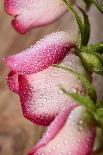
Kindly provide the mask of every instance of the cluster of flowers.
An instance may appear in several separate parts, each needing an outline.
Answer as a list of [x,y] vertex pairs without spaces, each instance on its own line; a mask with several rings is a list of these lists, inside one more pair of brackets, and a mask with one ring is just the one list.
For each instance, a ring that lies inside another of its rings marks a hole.
[[[84,96],[87,94],[86,88],[80,80],[75,77],[72,73],[65,70],[61,68],[56,68],[53,64],[62,64],[68,66],[75,71],[83,75],[90,80],[90,76],[84,67],[81,60],[75,51],[76,41],[68,32],[61,31],[54,33],[47,36],[39,41],[34,45],[20,53],[6,58],[4,60],[10,71],[7,78],[7,82],[10,89],[11,90],[19,95],[24,116],[25,117],[30,120],[34,123],[39,125],[48,126],[47,130],[43,137],[39,142],[27,155],[91,155],[93,150],[93,146],[96,135],[96,130],[94,120],[92,116],[87,112],[86,108],[82,106],[77,103],[70,97],[65,96],[60,88],[62,85],[68,92],[77,92]],[[40,26],[45,25],[54,21],[66,12],[67,10],[66,6],[62,0],[5,0],[5,11],[9,14],[16,17],[12,20],[12,24],[17,31],[23,34],[27,32],[32,28]],[[74,1],[71,2],[74,3]]]

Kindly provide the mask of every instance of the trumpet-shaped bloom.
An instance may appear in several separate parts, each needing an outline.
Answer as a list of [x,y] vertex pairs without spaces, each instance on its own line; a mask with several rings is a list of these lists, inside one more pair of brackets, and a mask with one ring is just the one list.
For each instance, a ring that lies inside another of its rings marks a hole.
[[[22,34],[27,32],[28,31],[33,28],[42,26],[50,23],[54,21],[61,16],[67,11],[67,9],[63,1],[64,0],[4,0],[4,3],[5,11],[9,14],[15,17],[12,21],[12,24],[15,29]],[[71,2],[74,2],[74,0],[71,0]]]
[[77,105],[71,98],[64,95],[59,86],[63,86],[67,91],[72,92],[77,92],[83,95],[86,95],[86,91],[84,85],[70,72],[66,71],[63,69],[54,67],[53,64],[61,64],[69,66],[72,69],[77,71],[85,76],[88,76],[84,68],[80,59],[75,52],[75,43],[69,34],[61,31],[49,35],[21,53],[17,54],[13,56],[10,56],[4,59],[5,62],[10,69],[10,73],[8,74],[7,81],[9,88],[20,96],[21,104],[24,116],[28,119],[37,124],[46,126],[50,124],[47,131],[43,137],[37,145],[30,151],[28,155],[90,155],[92,150],[93,144],[95,137],[95,131],[94,122],[93,118],[89,115],[84,107]]
[[92,151],[93,144],[95,136],[95,129],[93,123],[93,119],[88,115],[86,111],[83,107],[79,106],[73,108],[73,106],[69,106],[69,107],[58,115],[48,128],[47,132],[45,133],[43,137],[40,141],[28,154],[29,155],[90,155]]
[[24,116],[33,122],[38,124],[41,125],[49,125],[50,123],[55,117],[57,115],[64,109],[66,108],[68,104],[72,102],[74,105],[74,101],[71,100],[71,98],[66,97],[60,89],[60,86],[64,86],[68,92],[69,91],[79,92],[82,94],[86,94],[85,89],[83,85],[75,76],[68,72],[63,70],[63,69],[53,67],[52,65],[56,63],[62,63],[69,66],[73,69],[76,70],[81,73],[86,75],[85,69],[84,69],[78,56],[73,52],[73,48],[75,47],[75,44],[73,40],[67,33],[61,31],[54,34],[54,33],[50,35],[38,42],[33,46],[29,48],[21,53],[16,55],[7,57],[5,60],[6,64],[8,65],[11,70],[7,78],[7,81],[10,89],[19,94]]

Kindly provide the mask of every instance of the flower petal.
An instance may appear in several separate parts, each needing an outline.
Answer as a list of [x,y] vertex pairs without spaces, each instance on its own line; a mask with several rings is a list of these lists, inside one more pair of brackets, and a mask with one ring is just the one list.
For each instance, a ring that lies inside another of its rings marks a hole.
[[[5,0],[4,7],[5,7],[5,11],[9,14],[15,16],[15,18],[12,23],[15,29],[22,34],[26,33],[28,31],[33,28],[45,25],[50,23],[54,21],[64,14],[67,10],[67,8],[63,1],[61,0]],[[72,2],[75,0],[71,0]]]
[[[66,109],[63,114],[63,111],[62,114],[58,115],[48,128],[47,132],[45,134],[41,140],[28,154],[29,155],[90,155],[92,150],[94,140],[95,136],[95,130],[92,119],[86,111],[84,107],[79,106],[75,108],[70,112],[70,109],[68,109],[68,114]],[[58,123],[62,125],[59,125],[59,129],[58,127]]]
[[[38,124],[41,125],[49,125],[52,120],[54,119],[57,114],[61,112],[61,110],[65,109],[69,103],[73,102],[71,99],[64,95],[60,88],[61,84],[67,91],[77,91],[83,94],[84,93],[85,95],[85,89],[83,85],[81,83],[75,76],[68,72],[63,70],[64,69],[57,68],[50,66],[52,67],[50,67],[46,69],[41,72],[36,73],[29,75],[24,75],[26,76],[20,75],[19,76],[19,93],[24,116],[33,122]],[[67,57],[61,62],[69,65],[69,64],[73,67],[72,63],[73,64],[74,62],[75,66],[73,69],[75,68],[77,71],[80,70],[81,70],[84,75],[84,70],[82,66],[81,67],[81,62],[79,58],[75,54],[71,54],[69,53]],[[76,63],[78,59],[79,63],[78,61],[78,66],[76,66],[75,61]]]
[[26,50],[19,54],[13,55],[15,56],[10,56],[4,59],[4,60],[9,68],[12,70],[21,74],[28,74],[35,73],[39,71],[41,71],[46,68],[53,64],[60,62],[65,56],[68,52],[71,52],[71,50],[75,45],[75,44],[72,38],[68,33],[61,31],[59,32],[53,33],[47,36],[43,39],[37,42],[37,43]]
[[15,91],[13,92],[18,93],[19,91],[19,87],[18,78],[18,74],[13,71],[11,71],[6,78],[6,80],[10,90]]

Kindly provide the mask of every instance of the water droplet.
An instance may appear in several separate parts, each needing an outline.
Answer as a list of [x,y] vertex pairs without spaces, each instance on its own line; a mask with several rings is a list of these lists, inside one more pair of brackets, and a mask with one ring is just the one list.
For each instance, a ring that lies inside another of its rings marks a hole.
[[58,92],[59,95],[62,95],[63,93],[62,89],[61,91],[60,89]]
[[46,96],[44,99],[44,102],[48,101],[47,100]]
[[77,89],[75,88],[71,88],[70,91],[70,93],[76,93],[77,91]]
[[81,125],[84,123],[83,120],[80,120],[79,123]]
[[54,146],[53,148],[54,152],[56,149]]
[[57,147],[60,148],[60,144],[58,144]]
[[42,95],[41,93],[40,98],[43,98],[43,94]]
[[64,144],[68,144],[68,140],[66,140],[65,139]]
[[69,151],[69,155],[72,155],[71,151],[70,153]]
[[63,155],[63,153],[58,154],[61,155]]
[[42,151],[41,155],[45,155],[44,151],[43,153]]
[[42,104],[41,102],[40,107],[43,107],[43,103]]
[[52,98],[52,96],[49,96],[50,101]]
[[81,132],[83,130],[83,126],[80,126],[79,128],[79,132]]

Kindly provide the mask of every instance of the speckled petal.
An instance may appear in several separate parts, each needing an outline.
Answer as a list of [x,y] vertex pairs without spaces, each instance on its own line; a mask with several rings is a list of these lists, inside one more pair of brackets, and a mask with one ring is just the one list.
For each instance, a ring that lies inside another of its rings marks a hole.
[[[71,99],[64,95],[62,91],[60,90],[60,86],[63,86],[67,91],[71,91],[75,92],[77,91],[81,93],[82,94],[86,94],[85,89],[84,87],[78,79],[73,75],[68,72],[63,70],[64,69],[57,68],[50,66],[52,67],[50,67],[46,69],[41,72],[36,73],[28,75],[22,76],[24,75],[19,75],[19,93],[24,116],[30,120],[34,123],[41,125],[49,125],[52,120],[54,119],[57,114],[61,112],[61,110],[65,109],[69,103],[73,102]],[[81,67],[81,62],[79,58],[75,54],[71,54],[69,53],[62,62],[64,65],[64,63],[72,66],[72,68],[82,72],[84,75],[85,73],[83,72],[85,72],[82,66]],[[78,64],[78,66],[75,65]],[[74,63],[77,62],[76,64]],[[74,68],[73,66],[74,64]]]
[[[28,31],[33,28],[45,25],[50,23],[54,21],[64,14],[67,10],[67,8],[63,1],[61,0],[4,0],[5,3],[4,4],[5,11],[9,14],[15,16],[15,18],[12,22],[13,25],[16,30],[22,34],[26,33]],[[74,0],[71,0],[71,2],[74,2]]]
[[13,55],[15,56],[10,56],[4,59],[5,62],[10,69],[21,74],[28,74],[35,73],[39,71],[41,71],[46,68],[53,64],[55,64],[61,61],[65,56],[68,52],[71,52],[71,50],[75,45],[75,44],[72,37],[67,33],[62,31],[58,31],[60,32],[53,33],[47,36],[43,39],[39,41],[35,44],[26,50],[19,54]]
[[[57,116],[53,123],[51,123],[51,124],[47,131],[41,140],[28,154],[29,155],[90,155],[92,150],[94,140],[95,136],[95,129],[93,125],[93,121],[91,117],[89,116],[84,108],[80,106],[77,107],[75,107],[70,113],[70,110],[68,110],[68,114],[66,109],[66,113],[63,113]],[[58,130],[58,124],[60,123],[61,125]],[[65,118],[65,119],[62,118],[66,117]]]
[[10,90],[14,91],[16,93],[20,92],[19,91],[19,87],[18,78],[18,74],[16,72],[12,71],[10,73],[9,71],[8,77],[7,75],[6,80]]

